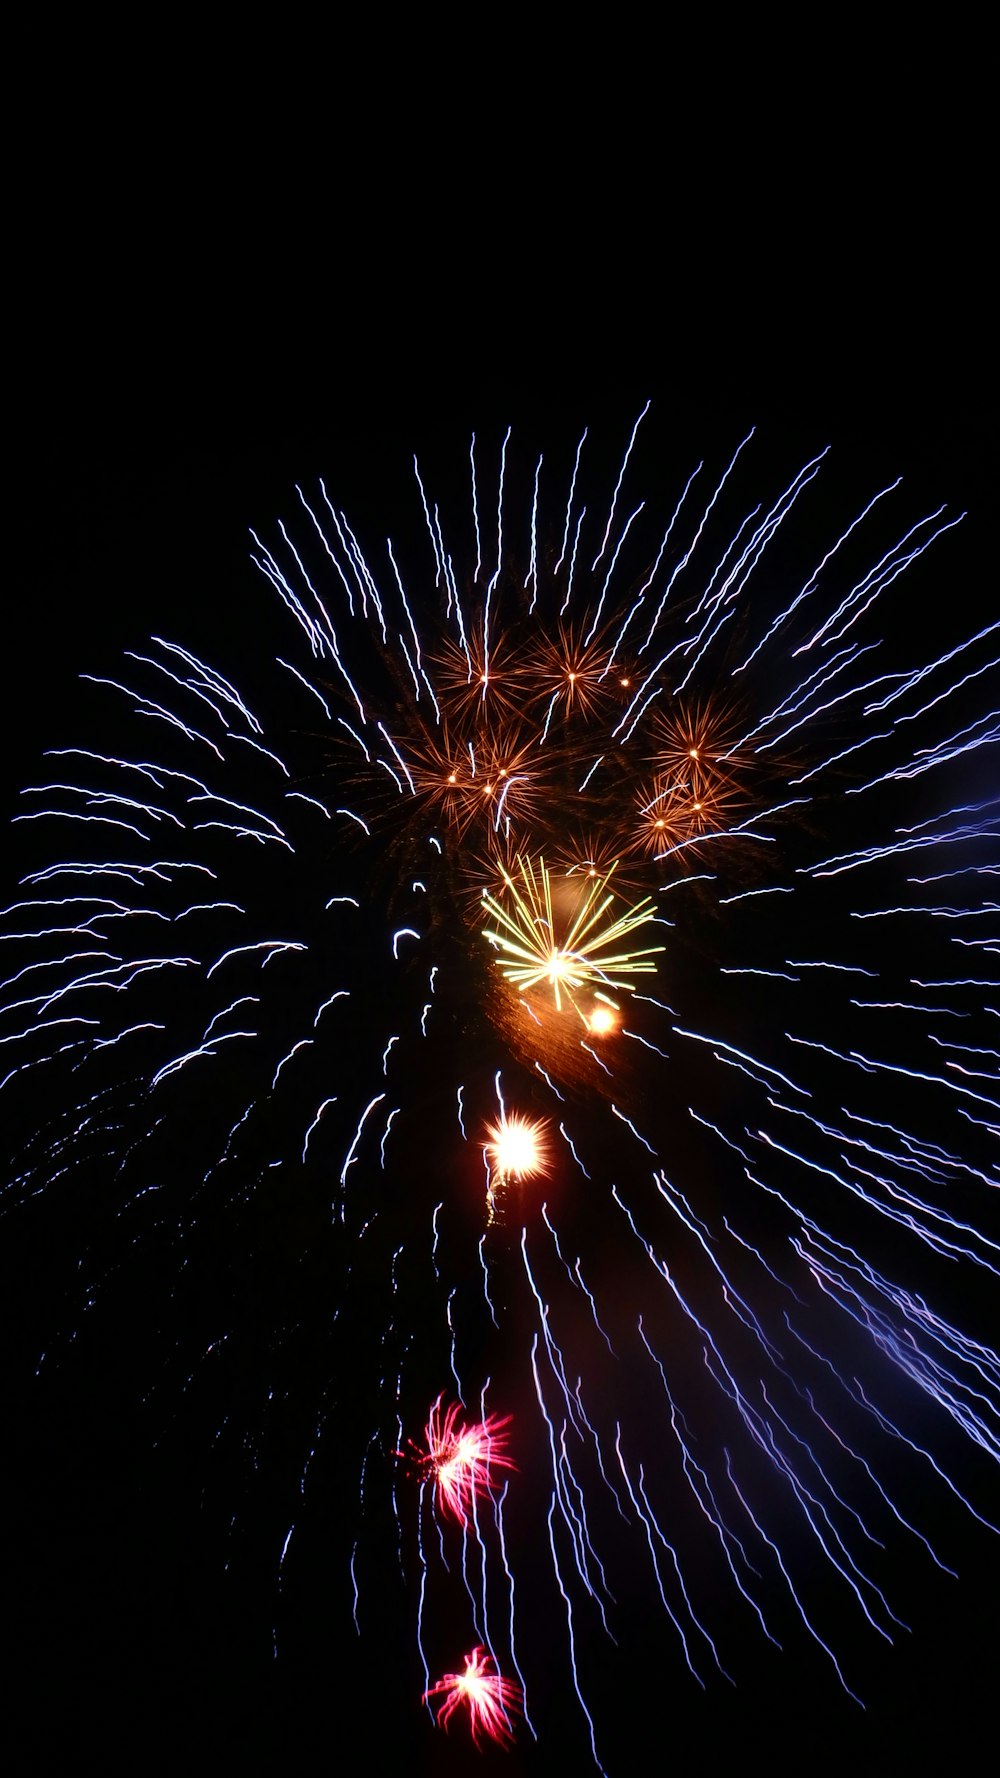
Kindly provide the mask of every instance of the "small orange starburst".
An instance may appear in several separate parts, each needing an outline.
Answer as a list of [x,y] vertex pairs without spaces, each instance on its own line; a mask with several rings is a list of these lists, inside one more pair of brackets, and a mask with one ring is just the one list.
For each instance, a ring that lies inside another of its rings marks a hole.
[[438,739],[426,733],[418,746],[408,750],[407,761],[417,796],[436,809],[461,838],[475,826],[504,834],[528,821],[545,789],[551,761],[541,756],[537,747],[525,741],[513,723],[494,731],[485,724],[475,726],[462,738],[449,730]]
[[731,794],[738,791],[746,760],[740,758],[735,743],[737,730],[733,711],[703,702],[686,708],[678,706],[659,713],[654,722],[655,764],[659,774],[687,790],[692,799],[711,800],[725,791]]
[[516,716],[525,700],[526,662],[500,632],[486,643],[482,635],[468,637],[465,647],[449,640],[444,643],[435,662],[437,683],[453,717],[467,719],[482,715],[495,718]]
[[560,626],[557,636],[540,643],[531,671],[532,698],[545,702],[551,715],[558,711],[565,716],[575,713],[591,716],[611,699],[619,688],[618,676],[608,672],[609,655],[597,642],[586,642],[572,630]]

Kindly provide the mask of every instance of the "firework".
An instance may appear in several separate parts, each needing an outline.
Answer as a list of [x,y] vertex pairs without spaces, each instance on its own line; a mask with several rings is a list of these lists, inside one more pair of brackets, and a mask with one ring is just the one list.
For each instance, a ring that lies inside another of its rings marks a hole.
[[495,1484],[497,1471],[515,1467],[505,1448],[510,1417],[489,1416],[484,1422],[464,1424],[460,1407],[454,1404],[443,1410],[440,1396],[430,1412],[426,1430],[426,1449],[420,1460],[433,1477],[437,1499],[443,1513],[466,1526],[474,1497],[488,1495]]
[[464,1671],[460,1674],[447,1674],[425,1693],[425,1700],[444,1694],[444,1701],[438,1710],[438,1722],[446,1729],[457,1710],[468,1710],[471,1736],[477,1742],[481,1734],[501,1743],[512,1740],[510,1713],[518,1707],[519,1688],[494,1670],[492,1659],[482,1647],[477,1647],[467,1656]]
[[[14,1166],[9,1200],[92,1206],[79,1303],[54,1361],[69,1363],[86,1307],[114,1322],[117,1281],[143,1269],[121,1348],[149,1358],[154,1409],[192,1401],[240,1474],[269,1475],[282,1506],[279,1584],[310,1571],[308,1524],[322,1523],[332,1551],[322,1580],[351,1630],[376,1641],[398,1611],[412,1652],[408,1695],[445,1698],[439,1721],[468,1706],[472,1731],[507,1739],[514,1703],[551,1722],[550,1692],[573,1697],[581,1739],[596,1761],[644,1660],[698,1690],[728,1685],[752,1641],[765,1690],[794,1637],[849,1704],[864,1694],[868,1653],[898,1637],[900,1574],[950,1575],[947,1503],[988,1543],[1000,1436],[1000,1362],[990,1342],[998,1271],[994,802],[979,770],[995,742],[993,625],[951,634],[924,660],[897,581],[929,571],[953,517],[891,516],[895,487],[815,528],[807,509],[818,458],[761,501],[749,441],[683,480],[664,514],[626,493],[644,473],[633,433],[617,481],[582,498],[581,450],[534,469],[527,504],[512,493],[506,443],[485,484],[484,449],[472,452],[470,493],[439,502],[417,478],[424,556],[362,539],[321,485],[254,558],[288,615],[287,646],[253,676],[255,697],[179,642],[156,638],[101,681],[114,739],[61,750],[25,799],[22,832],[37,848],[4,915],[3,1047],[7,1103],[39,1097],[38,1126]],[[475,1641],[464,1675],[429,1678]],[[516,1473],[504,1443],[511,1413],[519,1427]],[[393,1460],[401,1446],[421,1453],[409,1479]],[[165,1287],[149,1255],[177,1262]]]
[[[483,897],[484,906],[495,924],[485,929],[486,938],[501,954],[500,968],[506,979],[524,992],[545,983],[551,989],[557,1011],[561,1011],[564,994],[576,1008],[581,990],[628,985],[633,975],[655,973],[654,955],[664,947],[632,948],[631,936],[656,917],[652,902],[645,901],[612,918],[615,897],[608,892],[611,870],[596,879],[584,878],[578,889],[572,883],[561,883],[556,892],[544,861],[520,860],[516,877],[504,870],[502,879],[509,898],[509,909],[488,894]],[[557,913],[560,898],[565,906]]]
[[490,1223],[495,1222],[506,1187],[511,1183],[538,1179],[550,1171],[551,1159],[547,1126],[544,1121],[506,1113],[502,1111],[496,1122],[488,1125],[486,1131],[487,1140],[483,1150],[487,1168],[487,1205]]
[[503,1115],[495,1123],[487,1127],[488,1139],[484,1151],[492,1173],[502,1180],[535,1178],[548,1171],[550,1164],[544,1123],[523,1118]]

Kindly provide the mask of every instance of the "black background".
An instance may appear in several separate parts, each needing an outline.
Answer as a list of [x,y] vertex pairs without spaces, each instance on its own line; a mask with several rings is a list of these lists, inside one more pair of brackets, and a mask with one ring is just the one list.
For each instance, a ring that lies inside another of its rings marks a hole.
[[[203,223],[195,243],[176,218],[161,236],[147,223],[130,253],[131,212],[107,212],[96,234],[71,196],[56,221],[74,220],[42,280],[28,278],[24,320],[10,347],[12,382],[21,389],[12,420],[3,766],[10,807],[44,746],[81,732],[87,700],[74,675],[103,667],[151,631],[165,631],[238,668],[253,600],[245,532],[288,510],[295,481],[325,473],[348,511],[372,516],[385,463],[397,487],[412,450],[464,451],[472,428],[570,435],[579,422],[625,430],[648,397],[661,424],[733,436],[748,422],[825,444],[878,474],[902,471],[927,497],[972,511],[960,552],[969,609],[995,609],[992,370],[979,257],[959,221],[893,232],[843,240],[837,209],[800,252],[792,230],[734,235],[727,263],[709,268],[661,215],[616,219],[591,249],[539,272],[539,250],[515,236],[508,217],[485,216],[477,252],[442,235],[440,256],[403,244],[379,257],[329,210],[308,242],[261,202],[248,236],[223,219],[221,244]],[[79,1236],[36,1214],[27,1237],[15,1218],[4,1221],[9,1406],[4,1607],[12,1771],[91,1762],[106,1770],[154,1771],[198,1750],[232,1769],[353,1770],[393,1754],[415,1771],[517,1770],[522,1754],[476,1756],[438,1737],[377,1678],[393,1648],[357,1650],[338,1624],[317,1626],[315,1646],[284,1667],[260,1644],[254,1560],[236,1582],[224,1575],[215,1520],[203,1510],[204,1453],[194,1434],[151,1450],[146,1423],[126,1395],[110,1397],[97,1359],[35,1384],[34,1359],[61,1314],[61,1284]],[[771,1770],[797,1772],[842,1750],[864,1769],[924,1759],[928,1738],[944,1730],[958,1770],[970,1769],[991,1714],[996,1562],[938,1589],[918,1637],[878,1674],[863,1723],[842,1706],[817,1721],[791,1661],[778,1689],[701,1709],[677,1698],[673,1674],[639,1704],[622,1699],[621,1746],[608,1769],[627,1770],[621,1752],[710,1773],[759,1753]]]

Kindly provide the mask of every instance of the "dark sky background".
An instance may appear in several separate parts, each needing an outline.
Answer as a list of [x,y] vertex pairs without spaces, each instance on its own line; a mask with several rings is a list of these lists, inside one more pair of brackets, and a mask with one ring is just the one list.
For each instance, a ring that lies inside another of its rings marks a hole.
[[[968,610],[995,608],[992,370],[984,329],[956,294],[945,308],[929,301],[917,246],[889,288],[863,288],[860,255],[839,303],[775,279],[772,303],[745,297],[746,267],[723,288],[675,293],[647,276],[634,303],[617,287],[603,304],[573,276],[532,303],[511,263],[489,275],[473,320],[455,292],[477,274],[425,269],[415,312],[400,269],[361,299],[343,296],[344,264],[324,288],[307,272],[302,307],[202,285],[197,275],[152,294],[153,267],[87,324],[49,293],[51,323],[26,330],[24,364],[31,393],[13,433],[18,457],[7,529],[19,561],[8,573],[4,778],[10,807],[45,745],[86,731],[88,695],[75,678],[81,668],[100,672],[153,630],[190,641],[238,677],[257,591],[246,559],[247,525],[270,527],[291,508],[294,482],[322,473],[363,527],[376,521],[383,463],[399,487],[411,452],[464,452],[471,429],[567,437],[583,422],[624,433],[646,398],[677,433],[736,438],[746,422],[802,440],[802,454],[828,440],[864,481],[900,469],[924,497],[972,512],[958,551]],[[400,1651],[373,1638],[360,1652],[308,1593],[287,1661],[275,1663],[262,1639],[269,1530],[266,1499],[229,1576],[220,1528],[225,1481],[205,1454],[203,1417],[170,1410],[154,1443],[158,1407],[134,1402],[142,1369],[121,1356],[129,1336],[127,1283],[90,1349],[36,1383],[32,1360],[64,1322],[75,1256],[86,1235],[86,1208],[68,1225],[44,1205],[3,1224],[6,1350],[10,1353],[4,1627],[14,1770],[54,1770],[53,1758],[145,1772],[201,1751],[230,1769],[354,1770],[391,1752],[415,1772],[559,1770],[520,1753],[472,1758],[462,1743],[443,1743],[377,1675]],[[824,1723],[793,1656],[765,1694],[744,1678],[736,1702],[675,1702],[676,1673],[638,1703],[621,1698],[620,1748],[608,1771],[629,1770],[623,1752],[708,1773],[758,1752],[773,1772],[799,1772],[839,1748],[863,1770],[920,1760],[931,1732],[946,1736],[952,1770],[969,1770],[993,1686],[997,1566],[985,1534],[969,1543],[972,1570],[929,1600],[913,1643],[878,1670],[863,1727],[839,1703]]]

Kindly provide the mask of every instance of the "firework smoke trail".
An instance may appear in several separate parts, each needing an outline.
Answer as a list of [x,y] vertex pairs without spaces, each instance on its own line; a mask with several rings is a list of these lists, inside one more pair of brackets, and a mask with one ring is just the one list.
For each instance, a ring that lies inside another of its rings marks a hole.
[[[848,1698],[864,1700],[865,1646],[904,1634],[892,1587],[896,1549],[940,1571],[949,1562],[920,1526],[920,1498],[932,1488],[994,1535],[1000,1368],[983,1314],[999,1269],[995,803],[983,785],[996,738],[996,624],[953,635],[926,661],[907,622],[906,573],[945,550],[957,514],[910,511],[894,483],[816,540],[808,509],[821,457],[766,487],[748,437],[666,493],[643,485],[643,423],[628,431],[608,484],[586,486],[586,438],[518,469],[514,438],[472,447],[470,493],[441,504],[419,464],[407,541],[362,538],[321,482],[253,553],[288,618],[287,643],[252,697],[177,641],[157,637],[99,680],[111,738],[51,755],[19,818],[39,852],[4,913],[3,1084],[7,1102],[43,1096],[49,1115],[19,1161],[8,1201],[107,1179],[104,1214],[132,1265],[168,1243],[178,1261],[154,1395],[227,1399],[218,1371],[259,1343],[271,1382],[218,1432],[262,1462],[275,1442],[299,1452],[276,1555],[282,1585],[336,1496],[345,1529],[330,1558],[333,1593],[362,1637],[380,1637],[379,1551],[392,1544],[411,1621],[414,1698],[475,1651],[523,1689],[524,1735],[554,1718],[539,1681],[556,1638],[583,1748],[607,1765],[613,1715],[607,1674],[635,1668],[649,1625],[626,1601],[656,1599],[659,1650],[697,1690],[739,1682],[741,1644],[806,1641]],[[468,1423],[513,1415],[510,1475],[492,1476],[456,1526],[396,1461],[440,1400],[463,1402]],[[509,1118],[547,1128],[544,1180],[497,1169],[488,1151]],[[112,1240],[91,1266],[86,1297],[112,1304],[122,1259]],[[199,1254],[229,1254],[221,1285]]]

